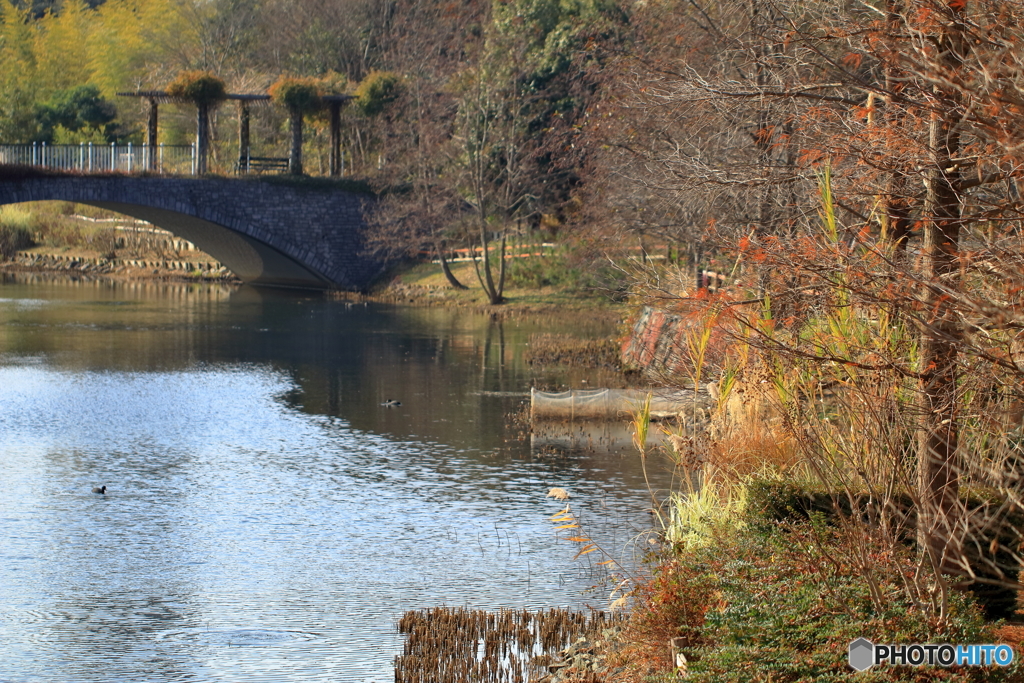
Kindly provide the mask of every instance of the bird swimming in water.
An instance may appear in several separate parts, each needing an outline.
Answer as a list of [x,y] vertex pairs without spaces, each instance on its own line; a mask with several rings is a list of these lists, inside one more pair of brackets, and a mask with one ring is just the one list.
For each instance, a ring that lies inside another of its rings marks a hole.
[[382,406],[391,407],[396,407],[402,405],[400,401],[395,400],[391,399],[387,399],[385,402],[381,403]]
[[94,487],[92,488],[92,492],[96,494],[101,494],[105,495],[106,490],[106,486],[104,485],[100,487]]

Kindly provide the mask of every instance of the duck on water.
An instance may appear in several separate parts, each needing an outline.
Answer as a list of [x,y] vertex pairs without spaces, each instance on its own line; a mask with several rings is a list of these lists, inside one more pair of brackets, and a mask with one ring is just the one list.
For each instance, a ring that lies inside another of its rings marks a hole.
[[101,494],[105,495],[107,487],[104,485],[100,487],[93,487],[92,489],[92,493],[97,494]]

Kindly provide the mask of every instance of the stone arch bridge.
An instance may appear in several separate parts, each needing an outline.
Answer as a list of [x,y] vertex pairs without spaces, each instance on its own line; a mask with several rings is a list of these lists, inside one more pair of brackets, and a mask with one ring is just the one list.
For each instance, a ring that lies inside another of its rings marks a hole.
[[100,207],[144,220],[190,241],[222,263],[245,282],[261,285],[304,288],[362,290],[382,271],[382,263],[364,253],[365,209],[372,196],[344,190],[329,182],[247,179],[163,177],[112,175],[37,175],[30,170],[23,176],[9,171],[0,175],[0,205],[30,201],[63,200]]

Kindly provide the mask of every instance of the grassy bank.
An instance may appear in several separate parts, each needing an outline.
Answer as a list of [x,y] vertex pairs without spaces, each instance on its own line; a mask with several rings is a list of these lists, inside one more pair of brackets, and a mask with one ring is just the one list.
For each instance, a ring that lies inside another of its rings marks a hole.
[[[865,555],[886,556],[869,582],[864,580],[862,559],[841,529],[823,519],[780,522],[764,515],[764,503],[753,492],[765,490],[757,480],[749,481],[747,503],[727,517],[706,508],[697,513],[701,528],[687,527],[687,540],[665,550],[654,566],[653,576],[634,590],[635,610],[605,666],[627,668],[613,680],[636,683],[675,673],[677,665],[671,658],[673,644],[687,661],[679,670],[690,681],[709,683],[752,681],[846,681],[855,676],[847,661],[849,643],[863,637],[877,644],[950,643],[954,644],[999,643],[1004,637],[998,624],[985,621],[981,607],[971,593],[954,593],[946,619],[933,619],[903,589],[917,570],[916,554],[909,548],[888,549],[869,545],[859,548]],[[1017,662],[1011,667],[925,667],[882,665],[855,675],[857,681],[1021,681],[1024,670]]]
[[[848,645],[860,637],[877,644],[1020,644],[1019,584],[1021,512],[1018,505],[1020,422],[990,386],[962,396],[960,409],[979,418],[965,422],[961,435],[974,463],[960,472],[963,484],[949,505],[957,513],[956,565],[932,556],[922,539],[921,502],[913,448],[918,416],[914,409],[915,379],[881,364],[824,362],[815,354],[782,352],[813,336],[820,345],[846,343],[870,361],[889,349],[912,348],[913,334],[872,309],[852,312],[844,304],[836,318],[805,316],[788,327],[775,323],[767,304],[755,322],[771,346],[752,336],[750,323],[721,315],[690,315],[678,349],[684,357],[678,381],[713,380],[716,401],[697,430],[669,433],[664,447],[646,448],[644,435],[656,427],[639,415],[634,422],[636,441],[648,466],[663,458],[677,471],[678,489],[654,499],[656,549],[649,554],[646,575],[623,576],[611,596],[614,605],[631,607],[627,627],[604,647],[601,667],[558,680],[598,680],[624,683],[684,679],[703,682],[918,681],[1024,681],[1024,668],[1018,660],[1010,667],[880,665],[856,674],[848,665]],[[585,531],[572,533],[582,544],[587,542]]]
[[[577,670],[561,669],[555,681],[626,683],[683,680],[705,683],[802,683],[855,680],[869,682],[1024,681],[1024,667],[1019,660],[1022,627],[986,616],[986,604],[970,591],[951,592],[945,614],[937,615],[933,595],[920,583],[921,560],[912,538],[893,544],[857,533],[850,523],[850,510],[840,496],[776,462],[755,472],[737,460],[728,464],[724,459],[739,453],[724,447],[690,481],[701,481],[701,488],[675,491],[657,510],[656,547],[647,557],[647,575],[622,577],[611,595],[630,607],[626,621],[614,637],[594,642],[595,657]],[[861,637],[877,644],[1010,644],[1018,654],[1011,666],[942,667],[883,664],[857,674],[848,666],[848,645]],[[679,465],[686,457],[686,445],[677,440],[664,454]],[[572,532],[586,544],[585,529]]]
[[508,269],[505,293],[506,303],[492,307],[477,280],[472,262],[462,261],[450,264],[451,271],[468,289],[461,290],[453,288],[446,279],[439,264],[430,262],[404,265],[387,274],[369,295],[380,300],[417,304],[485,308],[494,312],[507,311],[552,311],[570,309],[577,311],[591,311],[596,315],[623,317],[627,310],[621,294],[595,278],[587,278],[563,256],[547,256],[513,260]]

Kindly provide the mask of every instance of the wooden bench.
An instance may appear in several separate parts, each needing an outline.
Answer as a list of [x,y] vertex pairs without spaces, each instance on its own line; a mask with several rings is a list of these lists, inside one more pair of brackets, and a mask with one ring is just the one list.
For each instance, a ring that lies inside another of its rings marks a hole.
[[277,172],[287,172],[289,169],[289,158],[273,157],[260,157],[251,156],[240,158],[237,167],[237,172],[242,173]]

